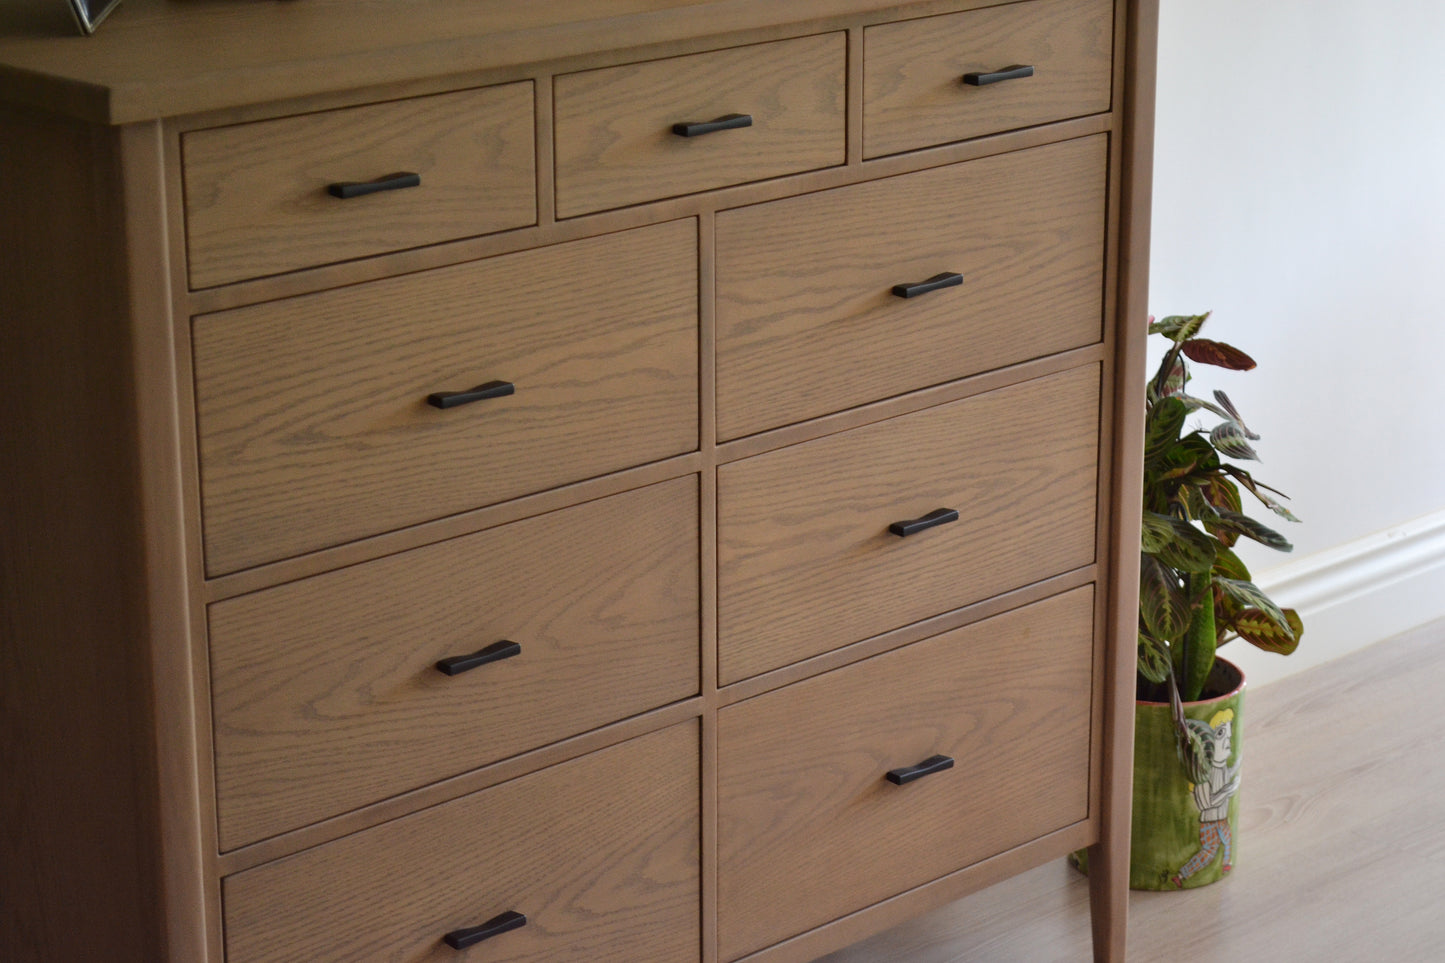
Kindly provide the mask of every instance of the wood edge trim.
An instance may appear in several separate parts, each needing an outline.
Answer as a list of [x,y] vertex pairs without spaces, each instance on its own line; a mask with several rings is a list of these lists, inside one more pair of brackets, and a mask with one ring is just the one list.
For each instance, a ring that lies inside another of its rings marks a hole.
[[185,487],[181,467],[181,429],[175,400],[179,387],[171,320],[170,234],[166,202],[165,134],[159,122],[118,128],[126,277],[135,400],[138,509],[137,534],[142,550],[150,676],[158,840],[155,846],[167,954],[172,958],[204,958],[209,939],[208,908],[205,901],[204,829],[199,800],[198,724],[194,702],[189,583],[186,565]]
[[1090,564],[910,624],[794,663],[731,683],[719,689],[718,707],[725,707],[919,641],[1096,583],[1099,566]]
[[1140,327],[1147,314],[1155,98],[1159,0],[1120,0],[1127,3],[1124,94],[1121,106],[1124,152],[1119,244],[1118,311],[1115,321],[1115,396],[1111,570],[1115,573],[1108,596],[1110,639],[1107,703],[1104,708],[1105,741],[1098,839],[1091,852],[1091,913],[1095,959],[1123,960],[1127,940],[1129,840],[1132,800],[1133,703],[1136,653],[1138,588],[1132,561],[1137,551],[1141,509],[1138,493],[1142,475],[1143,406],[1140,402],[1145,374],[1146,344]]
[[866,161],[854,166],[840,166],[789,175],[542,224],[534,225],[196,290],[190,293],[187,314],[198,315],[482,259],[739,207],[743,207],[1027,149],[1108,132],[1114,128],[1113,114],[1099,114]]
[[699,472],[703,458],[698,452],[690,452],[647,464],[580,481],[340,545],[214,577],[205,582],[204,601],[210,603],[455,538]]
[[782,448],[1003,388],[1104,360],[1106,350],[1101,342],[1006,366],[904,394],[722,443],[718,447],[718,464],[726,464]]
[[863,939],[1026,871],[1040,866],[1090,844],[1098,837],[1093,819],[1084,819],[942,877],[914,888],[769,947],[738,959],[735,963],[808,963],[829,952],[849,946]]
[[219,876],[227,876],[453,800],[594,752],[702,716],[704,705],[701,696],[694,696],[524,752],[460,775],[443,779],[295,830],[290,831],[219,854],[216,861]]

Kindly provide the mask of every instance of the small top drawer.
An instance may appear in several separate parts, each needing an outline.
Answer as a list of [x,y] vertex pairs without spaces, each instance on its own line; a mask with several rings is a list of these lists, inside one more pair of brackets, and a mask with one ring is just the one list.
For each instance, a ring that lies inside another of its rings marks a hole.
[[536,220],[533,84],[525,82],[190,132],[182,139],[186,222],[191,286],[199,288],[533,224]]
[[698,441],[698,359],[696,222],[683,220],[196,317],[193,338],[206,564],[213,575],[349,541],[695,449]]
[[[1100,371],[1089,365],[722,465],[718,470],[718,653],[720,682],[727,684],[894,629],[1087,564],[1094,560]],[[915,526],[901,524],[928,518],[941,508],[955,513],[951,521]]]
[[[1031,0],[1019,3],[866,28],[864,39],[864,156],[869,158],[1108,110],[1111,100],[1113,0]],[[1024,75],[1019,67],[1032,68],[1032,75]]]
[[[557,214],[564,217],[844,163],[845,36],[835,33],[563,75],[555,80],[556,170]],[[703,124],[732,117],[722,129],[686,136],[674,131],[674,125]]]
[[[731,960],[1082,820],[1088,815],[1093,590],[1085,587],[721,709],[718,715],[718,923],[720,959]],[[939,756],[952,758],[954,766],[896,784],[885,774],[914,768]]]
[[[700,939],[698,725],[690,720],[231,876],[223,880],[225,959],[229,963],[453,963],[696,963]],[[497,919],[500,930],[470,951],[459,952],[446,942]]]

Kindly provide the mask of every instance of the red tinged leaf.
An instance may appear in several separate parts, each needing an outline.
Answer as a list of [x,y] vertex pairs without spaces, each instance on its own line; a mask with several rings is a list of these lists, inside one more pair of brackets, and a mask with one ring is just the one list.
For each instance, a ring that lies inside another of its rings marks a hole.
[[1256,367],[1256,362],[1244,352],[1227,344],[1206,339],[1194,339],[1181,345],[1183,352],[1190,360],[1232,370],[1246,371]]

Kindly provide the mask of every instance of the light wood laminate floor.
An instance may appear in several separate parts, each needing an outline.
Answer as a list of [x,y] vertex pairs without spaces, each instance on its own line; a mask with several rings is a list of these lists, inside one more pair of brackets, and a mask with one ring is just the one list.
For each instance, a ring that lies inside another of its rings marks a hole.
[[[1244,739],[1246,756],[1236,867],[1229,880],[1183,893],[1131,893],[1129,961],[1241,961],[1360,963],[1445,961],[1445,707],[1445,622],[1438,622],[1246,694]],[[1042,963],[1089,960],[1089,920],[1086,882],[1060,861],[819,960],[823,963]]]

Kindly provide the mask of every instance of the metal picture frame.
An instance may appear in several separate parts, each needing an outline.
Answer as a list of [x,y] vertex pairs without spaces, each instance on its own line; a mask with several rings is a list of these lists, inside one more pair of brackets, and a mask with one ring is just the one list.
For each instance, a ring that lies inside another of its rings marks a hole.
[[92,35],[100,22],[117,7],[122,0],[69,0],[69,6],[77,25],[83,34]]

